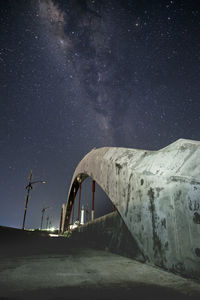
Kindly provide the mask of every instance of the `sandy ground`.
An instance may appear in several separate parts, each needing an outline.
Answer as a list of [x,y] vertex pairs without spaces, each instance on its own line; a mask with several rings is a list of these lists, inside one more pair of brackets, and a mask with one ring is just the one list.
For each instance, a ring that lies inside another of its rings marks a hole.
[[100,299],[196,299],[200,299],[200,284],[194,281],[186,279],[181,277],[148,265],[140,263],[132,259],[105,251],[84,248],[80,249],[71,247],[63,253],[46,253],[33,255],[0,257],[0,299],[8,300],[9,299]]

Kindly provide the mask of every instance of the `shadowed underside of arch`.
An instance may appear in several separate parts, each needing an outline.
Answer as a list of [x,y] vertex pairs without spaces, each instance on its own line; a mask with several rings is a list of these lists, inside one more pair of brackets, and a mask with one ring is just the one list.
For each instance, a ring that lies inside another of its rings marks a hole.
[[72,180],[68,196],[68,200],[65,214],[62,225],[62,230],[65,230],[69,224],[70,214],[72,209],[74,196],[79,188],[78,180],[84,181],[85,178],[89,176],[102,188],[116,207],[132,235],[137,242],[140,249],[148,262],[187,275],[200,277],[200,245],[199,241],[200,227],[200,142],[181,139],[174,143],[158,151],[150,151],[122,148],[106,147],[98,149],[94,149],[84,157],[75,170]]

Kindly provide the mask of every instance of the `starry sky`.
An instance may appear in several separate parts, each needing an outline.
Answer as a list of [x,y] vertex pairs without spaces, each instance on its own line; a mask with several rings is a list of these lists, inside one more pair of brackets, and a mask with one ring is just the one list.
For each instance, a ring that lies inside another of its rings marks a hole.
[[[85,154],[95,147],[109,146],[156,150],[166,146],[180,138],[200,140],[200,2],[191,0],[28,0],[0,0],[0,192],[0,225],[21,227],[23,217],[27,183],[30,170],[33,169],[33,180],[47,180],[47,184],[39,184],[32,189],[27,214],[26,227],[35,228],[40,226],[41,212],[42,206],[50,206],[48,212],[53,226],[58,226],[62,203],[66,203],[68,190],[74,170]],[[97,187],[95,207],[97,216],[110,211],[111,205],[101,190]],[[91,203],[91,182],[88,178],[82,188],[83,203]]]

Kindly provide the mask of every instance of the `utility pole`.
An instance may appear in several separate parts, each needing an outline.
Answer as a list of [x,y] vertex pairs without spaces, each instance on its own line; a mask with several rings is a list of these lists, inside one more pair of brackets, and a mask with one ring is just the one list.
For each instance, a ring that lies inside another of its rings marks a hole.
[[30,190],[33,189],[33,184],[42,183],[43,183],[43,184],[47,182],[43,180],[35,181],[32,182],[31,179],[32,181],[32,171],[31,169],[30,173],[28,185],[26,186],[27,192],[25,206],[25,210],[23,219],[22,230],[24,230],[26,215],[28,205]]
[[49,229],[51,229],[52,225],[52,216],[50,216],[49,219]]
[[47,219],[46,228],[47,230],[48,228],[49,220],[49,216],[47,216],[46,221]]
[[42,230],[43,223],[44,215],[44,214],[46,210],[47,209],[51,207],[44,207],[42,210],[41,223],[40,230]]
[[32,170],[30,171],[29,182],[27,186],[26,185],[27,193],[26,197],[25,208],[23,222],[22,229],[24,230],[26,215],[28,205],[29,197],[30,190],[32,189],[31,181],[32,179]]

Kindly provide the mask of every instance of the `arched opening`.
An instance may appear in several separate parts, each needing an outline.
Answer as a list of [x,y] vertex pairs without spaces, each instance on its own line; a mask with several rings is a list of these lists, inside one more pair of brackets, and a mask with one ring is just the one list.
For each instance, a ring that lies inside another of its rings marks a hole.
[[[110,213],[116,209],[113,204],[107,195],[103,190],[91,177],[84,175],[81,176],[81,180],[79,183],[79,179],[75,181],[72,187],[67,207],[68,225],[71,229],[89,222],[94,218],[98,218],[105,215]],[[94,216],[92,216],[92,211],[94,211]]]
[[[68,197],[68,201],[63,214],[65,217],[64,222],[63,231],[69,232],[69,229],[72,229],[71,234],[72,232],[71,240],[76,244],[80,244],[83,246],[101,249],[106,249],[112,252],[135,258],[140,261],[145,261],[144,257],[138,246],[136,241],[132,236],[124,222],[120,214],[108,196],[100,186],[96,182],[94,191],[94,182],[93,178],[85,174],[80,174],[79,172],[78,176],[74,176]],[[94,198],[95,223],[92,219],[92,213],[93,207],[92,203]],[[84,223],[81,217],[81,208],[84,208],[85,212]]]

